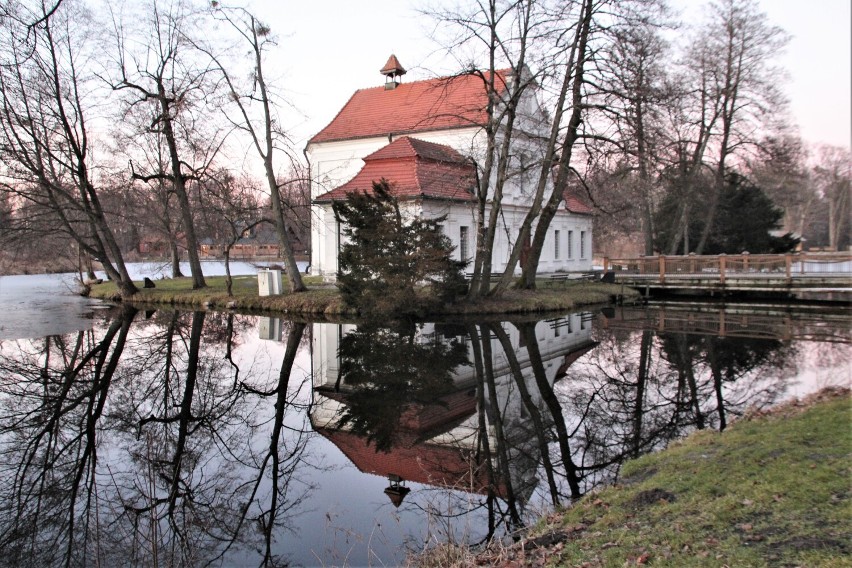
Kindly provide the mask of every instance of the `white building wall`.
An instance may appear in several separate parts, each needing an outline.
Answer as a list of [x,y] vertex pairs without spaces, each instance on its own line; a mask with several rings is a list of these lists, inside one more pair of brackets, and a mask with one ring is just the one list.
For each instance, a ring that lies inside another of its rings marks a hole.
[[[523,134],[542,133],[544,127],[538,117],[543,115],[534,96],[525,99],[516,122],[516,143],[512,151],[512,163],[520,166],[521,162],[532,166],[528,175],[513,175],[504,186],[503,208],[492,258],[492,272],[503,272],[538,181],[539,164],[543,156],[542,137]],[[351,180],[364,165],[363,158],[390,143],[395,137],[375,137],[355,140],[309,144],[306,150],[312,173],[312,199]],[[576,215],[561,209],[553,220],[539,264],[539,273],[585,271],[592,269],[592,221],[590,216]],[[338,241],[337,225],[329,205],[313,206],[311,272],[331,281],[336,278]],[[472,205],[444,202],[426,203],[423,214],[432,217],[448,214],[444,232],[457,248],[453,258],[460,258],[460,229],[468,226],[469,256],[472,261],[476,248],[476,209]],[[484,131],[478,127],[418,133],[412,135],[419,139],[452,147],[464,155],[474,156],[478,164],[484,164]],[[560,258],[554,258],[554,230],[560,230]],[[568,254],[568,231],[573,231],[572,254]],[[584,254],[580,254],[581,233],[585,233]]]

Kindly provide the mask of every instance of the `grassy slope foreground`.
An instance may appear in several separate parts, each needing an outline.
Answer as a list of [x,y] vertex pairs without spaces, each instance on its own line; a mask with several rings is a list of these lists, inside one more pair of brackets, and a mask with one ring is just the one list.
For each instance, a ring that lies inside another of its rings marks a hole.
[[787,404],[769,413],[740,420],[722,434],[703,430],[659,453],[625,464],[620,484],[588,496],[573,507],[545,519],[522,540],[508,547],[496,545],[476,556],[465,550],[442,547],[415,560],[422,566],[557,566],[614,567],[642,565],[676,567],[825,567],[852,566],[852,512],[850,508],[852,435],[849,391],[837,389],[822,392],[808,401]]
[[[354,316],[341,299],[336,287],[321,284],[319,277],[306,277],[305,282],[309,289],[304,293],[258,297],[257,277],[253,276],[239,276],[233,278],[233,296],[227,296],[223,277],[206,277],[208,288],[192,291],[190,278],[156,280],[154,289],[144,289],[141,282],[137,283],[141,290],[132,299],[132,303],[151,304],[165,304],[193,308],[231,309],[294,314],[336,316]],[[448,305],[440,314],[478,314],[525,313],[575,309],[579,306],[608,303],[614,296],[623,295],[627,298],[639,298],[638,292],[620,285],[581,281],[544,281],[536,291],[508,291],[499,299],[486,299],[476,302]],[[91,286],[90,297],[112,300],[119,300],[117,288],[111,281]]]

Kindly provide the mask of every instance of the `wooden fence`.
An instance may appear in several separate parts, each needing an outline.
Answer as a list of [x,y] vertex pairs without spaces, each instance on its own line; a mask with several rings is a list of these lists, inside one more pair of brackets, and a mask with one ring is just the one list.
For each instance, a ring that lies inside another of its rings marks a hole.
[[821,278],[831,277],[852,278],[852,252],[825,253],[753,254],[745,253],[735,255],[717,255],[653,256],[633,258],[604,258],[603,273],[614,272],[617,277],[653,280],[663,284],[672,279],[693,279],[712,280],[723,285],[731,278],[743,278],[773,280],[785,280],[789,283],[798,278],[816,277]]

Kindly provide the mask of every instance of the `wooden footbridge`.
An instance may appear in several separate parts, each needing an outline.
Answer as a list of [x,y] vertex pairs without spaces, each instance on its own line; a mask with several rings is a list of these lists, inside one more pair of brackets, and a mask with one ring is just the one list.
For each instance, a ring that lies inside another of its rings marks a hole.
[[691,255],[681,256],[650,256],[634,258],[604,258],[605,279],[643,290],[648,294],[652,292],[690,292],[710,295],[743,292],[778,293],[795,295],[807,292],[824,294],[826,298],[847,299],[852,289],[852,252],[824,253],[807,253],[784,254]]

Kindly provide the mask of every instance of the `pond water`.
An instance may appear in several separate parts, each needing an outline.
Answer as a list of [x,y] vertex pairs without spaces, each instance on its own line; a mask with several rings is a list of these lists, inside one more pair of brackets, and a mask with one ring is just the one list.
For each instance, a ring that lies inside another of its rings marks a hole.
[[300,322],[237,314],[97,309],[79,330],[0,341],[0,565],[254,566],[398,565],[410,553],[449,539],[473,544],[507,535],[556,505],[563,505],[600,484],[617,480],[622,460],[655,450],[697,428],[723,429],[749,408],[760,408],[831,385],[849,383],[851,335],[849,315],[746,306],[666,305],[586,311],[538,320],[435,322],[417,324]]
[[[95,313],[105,305],[101,302],[76,295],[78,275],[74,273],[0,276],[0,339],[11,339],[44,336],[64,333],[90,327]],[[171,274],[171,263],[155,262],[127,263],[128,271],[132,279],[140,281],[146,276],[157,281]],[[231,275],[257,274],[257,265],[247,262],[230,262]],[[217,261],[202,261],[203,271],[206,276],[225,275],[224,263]],[[184,274],[190,274],[188,263],[184,262],[180,266]],[[299,262],[300,270],[304,270],[308,263]],[[105,278],[104,272],[97,272],[99,278]]]

